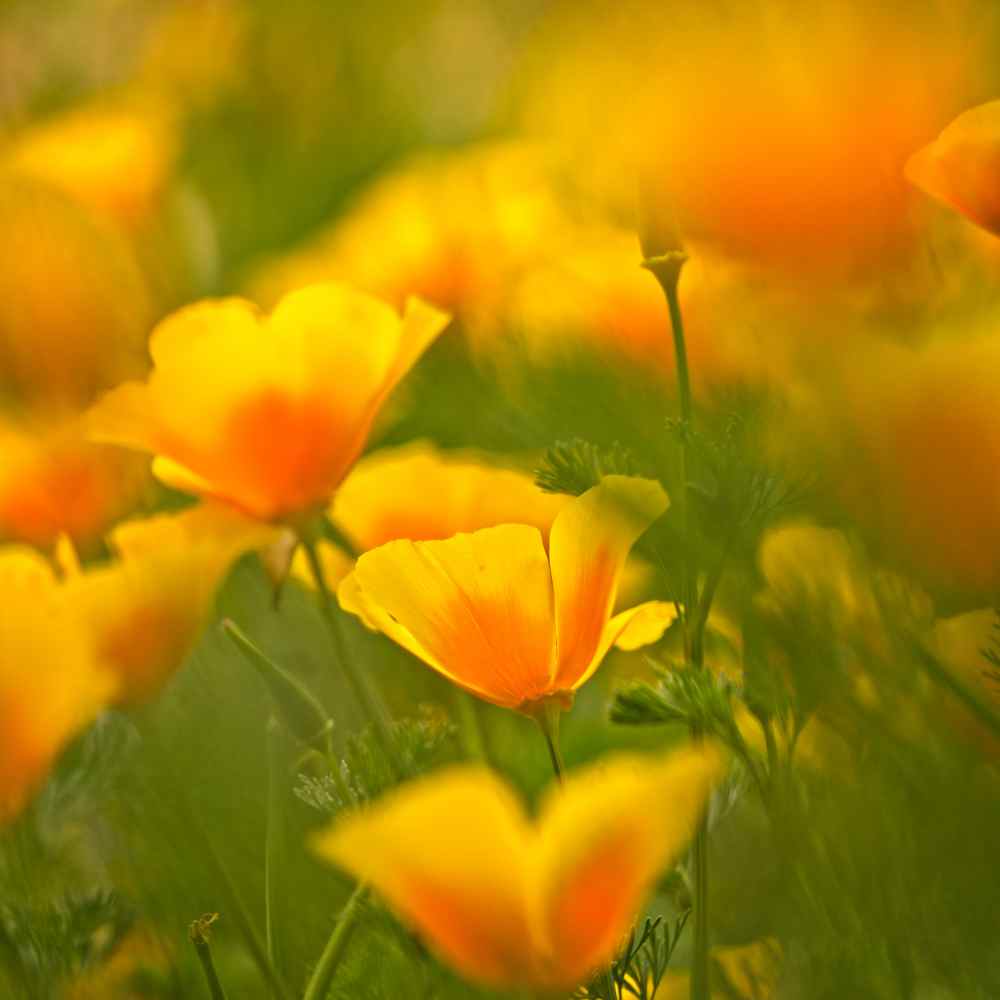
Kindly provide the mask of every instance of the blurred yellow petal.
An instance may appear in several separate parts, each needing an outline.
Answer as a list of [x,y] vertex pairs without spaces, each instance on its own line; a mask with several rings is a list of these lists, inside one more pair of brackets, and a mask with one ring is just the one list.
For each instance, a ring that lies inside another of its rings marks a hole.
[[313,842],[318,852],[374,887],[402,918],[422,934],[439,955],[469,979],[496,987],[569,990],[611,958],[662,868],[683,849],[714,782],[723,774],[721,756],[707,748],[683,750],[664,758],[622,756],[568,777],[566,785],[550,793],[535,824],[528,823],[520,803],[490,770],[477,766],[456,767],[418,780],[388,794],[375,805],[339,819]]
[[527,979],[535,949],[527,902],[529,869],[525,862],[531,833],[521,805],[504,782],[484,768],[466,766],[412,782],[367,809],[343,819],[313,841],[316,851],[365,882],[370,882],[403,919],[422,934],[441,956],[470,979],[499,986]]
[[558,661],[554,681],[559,688],[575,689],[593,673],[614,637],[605,636],[605,631],[615,600],[619,579],[632,544],[670,505],[661,485],[653,481],[620,476],[607,476],[600,483],[566,506],[555,519],[550,536],[550,555],[556,612],[558,643]]
[[412,635],[430,665],[463,686],[500,705],[514,707],[543,695],[549,684],[553,651],[552,597],[548,565],[539,531],[528,526],[505,525],[443,540],[422,542],[394,541],[361,556],[353,574],[369,605],[375,605]]
[[913,155],[906,165],[906,177],[929,195],[957,210],[995,235],[1000,235],[1000,99],[966,110],[946,127],[934,141]]
[[[553,791],[542,807],[539,822],[542,838],[538,873],[543,925],[555,959],[553,982],[570,987],[609,962],[617,951],[646,895],[663,869],[685,849],[714,785],[726,771],[723,755],[716,747],[684,748],[657,762],[645,757],[620,756],[575,773],[563,789]],[[637,808],[637,803],[663,803],[663,808]]]
[[26,550],[13,548],[0,551],[0,590],[4,594],[5,610],[0,619],[0,822],[8,821],[19,811],[42,780],[63,747],[95,717],[116,688],[113,678],[99,666],[86,624],[69,605],[48,564],[42,558]]
[[122,225],[133,226],[149,218],[164,195],[173,165],[176,143],[171,117],[164,106],[148,104],[136,107],[99,105],[81,107],[32,125],[12,141],[5,158],[8,164],[18,171],[49,183],[94,210],[105,213]]
[[146,367],[144,342],[152,316],[151,294],[132,247],[112,226],[94,217],[56,191],[26,177],[0,173],[0,392],[26,409],[47,416],[88,406],[99,394],[124,379],[140,376]]
[[183,662],[196,641],[211,608],[217,588],[234,560],[244,551],[265,545],[274,531],[220,505],[204,505],[173,514],[120,524],[109,541],[118,558],[73,576],[66,584],[66,599],[77,608],[92,631],[98,658],[118,680],[117,703],[134,704],[152,699]]
[[357,456],[387,395],[447,322],[446,316],[418,302],[410,303],[402,319],[381,302],[340,285],[328,284],[301,289],[282,300],[270,317],[261,317],[251,303],[237,299],[202,302],[179,311],[162,322],[149,341],[155,367],[145,385],[123,388],[105,398],[90,414],[94,436],[156,453],[169,479],[201,494],[224,500],[265,521],[303,516],[327,502]]
[[94,546],[111,524],[135,507],[148,480],[144,462],[117,449],[87,442],[75,421],[53,425],[25,426],[0,421],[0,540],[18,541],[48,549],[64,534],[85,551]]
[[[710,965],[711,993],[713,1000],[766,1000],[772,995],[780,974],[781,948],[775,939],[764,939],[744,945],[710,949]],[[669,969],[655,995],[655,1000],[687,1000],[690,994],[690,973],[686,971]]]

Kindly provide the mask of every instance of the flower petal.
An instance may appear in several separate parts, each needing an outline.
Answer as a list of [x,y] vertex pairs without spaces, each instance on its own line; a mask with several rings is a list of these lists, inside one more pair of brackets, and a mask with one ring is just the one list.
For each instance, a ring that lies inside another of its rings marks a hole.
[[550,557],[555,598],[558,642],[558,661],[554,682],[556,689],[575,689],[595,671],[607,647],[602,640],[614,603],[619,579],[632,543],[668,508],[669,501],[661,486],[652,480],[609,475],[600,483],[566,506],[555,519],[550,538]]
[[[353,576],[355,584],[363,593],[370,621],[455,682],[486,699],[510,708],[546,694],[553,648],[552,592],[547,562],[539,530],[523,525],[503,525],[443,540],[416,542],[400,539],[360,556]],[[412,642],[400,636],[397,626],[387,626],[387,615],[410,634]],[[349,601],[346,610],[353,610],[358,603]]]
[[535,950],[527,909],[525,856],[531,832],[521,806],[506,784],[484,767],[460,767],[412,782],[389,794],[372,807],[342,819],[314,839],[315,850],[373,887],[442,957],[471,979],[499,987],[521,984]]
[[712,746],[686,747],[661,760],[637,755],[621,755],[574,774],[563,789],[556,789],[544,803],[539,822],[542,836],[538,869],[538,902],[540,917],[552,954],[551,978],[554,986],[571,987],[610,961],[659,874],[685,847],[714,784],[724,772],[723,754]]

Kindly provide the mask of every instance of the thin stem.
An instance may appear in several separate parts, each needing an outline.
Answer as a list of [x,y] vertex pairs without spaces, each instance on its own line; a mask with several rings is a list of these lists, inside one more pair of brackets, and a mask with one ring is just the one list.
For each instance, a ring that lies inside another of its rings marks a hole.
[[303,1000],[325,1000],[337,969],[345,954],[351,938],[355,929],[367,888],[359,885],[350,897],[339,915],[306,988]]
[[995,736],[1000,736],[1000,719],[995,710],[957,675],[943,666],[933,655],[921,651],[921,661],[927,674],[933,681],[953,694],[984,724],[988,727]]
[[[656,277],[666,297],[671,324],[681,417],[680,485],[677,507],[685,546],[682,587],[685,613],[683,619],[685,660],[690,668],[703,669],[704,629],[722,566],[707,584],[703,598],[699,602],[696,574],[691,555],[691,535],[687,497],[687,485],[690,461],[690,436],[693,419],[692,396],[684,330],[678,292],[679,277],[687,256],[681,250],[646,259],[643,265]],[[695,923],[690,996],[692,1000],[709,1000],[708,919],[708,830],[706,813],[699,823],[694,837],[693,852],[695,890]],[[692,729],[692,740],[699,741],[702,737],[700,730]]]
[[173,789],[177,808],[184,821],[184,825],[201,845],[200,854],[214,872],[227,901],[227,906],[242,936],[252,959],[262,977],[278,1000],[291,1000],[291,995],[283,980],[272,966],[266,949],[235,883],[226,866],[195,812],[182,781],[175,780],[167,757],[154,727],[151,723],[146,730],[147,742],[154,750],[162,771],[162,776]]
[[284,780],[283,757],[281,751],[281,732],[277,718],[271,717],[267,723],[268,794],[265,839],[264,902],[265,906],[265,939],[268,959],[274,969],[280,973],[281,966],[276,927],[278,923],[277,909],[279,896],[277,889],[281,864],[284,851]]
[[301,542],[318,590],[320,608],[328,628],[334,648],[336,658],[354,696],[366,715],[381,746],[389,766],[397,778],[402,777],[402,770],[397,759],[387,714],[382,702],[364,674],[357,670],[347,650],[334,606],[333,598],[314,540],[304,537]]
[[545,702],[534,716],[544,736],[555,776],[561,785],[564,781],[565,768],[561,753],[559,733],[561,710],[556,702],[550,700]]
[[192,922],[189,928],[189,936],[201,965],[208,987],[211,1000],[226,1000],[226,994],[217,974],[211,952],[209,940],[209,927],[218,918],[218,914],[207,914]]
[[479,708],[473,697],[459,687],[453,687],[453,697],[458,724],[459,741],[467,758],[479,762],[488,762],[489,758],[482,719]]

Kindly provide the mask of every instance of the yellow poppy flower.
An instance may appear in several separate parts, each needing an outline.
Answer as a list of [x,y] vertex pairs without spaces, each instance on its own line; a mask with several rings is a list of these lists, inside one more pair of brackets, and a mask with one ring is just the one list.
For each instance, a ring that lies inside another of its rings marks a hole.
[[341,605],[471,693],[499,705],[531,712],[541,699],[555,698],[565,703],[593,673],[637,609],[611,616],[621,572],[632,544],[670,503],[658,482],[612,475],[596,486],[566,504],[552,523],[547,553],[538,527],[507,524],[435,541],[396,540],[363,555],[338,590]]
[[132,249],[121,233],[59,192],[30,178],[4,174],[0,178],[0,391],[22,407],[51,416],[53,412],[73,411],[91,404],[98,395],[125,379],[142,376],[146,365],[144,344],[152,314],[148,286]]
[[724,765],[717,749],[685,748],[662,759],[622,755],[570,775],[565,785],[548,793],[535,823],[528,820],[516,795],[493,772],[480,766],[460,766],[407,784],[367,809],[344,817],[314,840],[317,852],[373,886],[402,918],[423,935],[440,956],[469,979],[498,987],[572,988],[611,960],[659,874],[682,851]]
[[373,422],[387,396],[445,326],[449,318],[419,301],[411,299],[402,318],[381,301],[334,283],[306,287],[283,298],[270,316],[261,316],[252,304],[242,299],[209,300],[181,309],[158,325],[149,342],[155,368],[146,383],[126,383],[103,398],[90,414],[93,436],[157,454],[152,471],[164,481],[183,490],[229,502],[257,519],[273,521],[309,515],[327,503],[362,449]]
[[78,547],[86,551],[102,536],[113,522],[128,513],[135,505],[149,478],[144,463],[118,449],[85,440],[78,422],[38,427],[27,427],[0,420],[0,540],[21,542],[50,550],[60,535],[68,535]]
[[[413,292],[455,315],[463,333],[475,342],[490,338],[502,327],[511,284],[554,245],[554,235],[564,231],[565,221],[551,182],[549,157],[534,145],[503,141],[447,153],[424,154],[377,181],[328,229],[295,252],[265,265],[251,280],[251,293],[266,304],[303,283],[325,280],[345,280],[398,306]],[[383,239],[386,232],[393,233],[392,241]]]
[[72,575],[66,585],[67,599],[77,608],[92,631],[97,655],[117,680],[116,704],[134,704],[150,700],[181,665],[194,645],[210,611],[218,587],[233,562],[242,552],[265,543],[274,530],[217,504],[195,507],[176,514],[121,524],[109,537],[110,546],[117,556],[113,562]]
[[906,164],[906,178],[929,195],[950,206],[995,235],[1000,235],[1000,100],[995,100],[966,111],[949,124],[935,140],[914,154]]
[[13,140],[3,158],[6,164],[18,172],[45,182],[62,191],[89,208],[106,215],[122,225],[131,227],[147,219],[157,207],[166,190],[175,157],[176,141],[170,115],[164,106],[152,105],[129,106],[108,104],[79,107],[31,126]]
[[[328,515],[359,553],[401,538],[417,540],[444,539],[460,532],[468,532],[505,523],[520,523],[538,527],[546,541],[553,519],[569,498],[541,491],[527,473],[489,464],[485,457],[470,451],[443,453],[427,442],[415,442],[399,448],[380,450],[359,460],[337,491]],[[318,548],[329,581],[340,581],[351,569],[354,563],[341,549],[322,541]],[[313,582],[303,555],[298,554],[293,569],[297,576],[308,582]]]
[[70,606],[48,563],[30,550],[11,548],[0,551],[0,591],[4,596],[4,612],[0,619],[0,822],[10,821],[45,777],[61,749],[96,716],[114,688],[114,679],[99,665],[86,625]]

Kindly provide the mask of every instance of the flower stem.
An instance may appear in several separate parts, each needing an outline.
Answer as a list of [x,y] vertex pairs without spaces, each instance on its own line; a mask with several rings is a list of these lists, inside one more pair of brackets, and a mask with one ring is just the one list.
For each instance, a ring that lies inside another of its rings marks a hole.
[[[274,969],[280,974],[281,968],[276,926],[279,922],[276,912],[279,896],[277,892],[278,873],[284,850],[284,782],[280,780],[283,773],[283,760],[281,752],[281,732],[278,720],[272,716],[267,723],[267,746],[268,790],[265,841],[264,899],[265,907],[265,940],[268,959]],[[275,996],[272,988],[271,997]]]
[[555,776],[561,785],[564,781],[565,768],[561,754],[559,734],[561,710],[555,701],[546,700],[534,716],[544,736]]
[[472,696],[458,687],[453,687],[453,697],[458,725],[458,734],[460,743],[467,758],[479,762],[488,762],[489,758],[482,719],[478,706]]
[[217,974],[211,952],[209,940],[209,928],[218,918],[218,914],[213,913],[204,915],[191,923],[189,927],[189,936],[203,970],[204,974],[212,1000],[226,1000],[226,994]]
[[387,713],[378,695],[368,681],[367,677],[357,669],[347,650],[327,579],[313,539],[303,536],[301,543],[309,564],[318,590],[320,607],[333,643],[336,658],[354,696],[365,714],[384,753],[387,763],[397,779],[402,777],[402,770],[398,762]]
[[304,993],[303,1000],[325,1000],[337,969],[345,954],[351,938],[355,929],[367,888],[359,885],[348,900],[337,919]]
[[[692,396],[684,330],[678,291],[679,277],[687,256],[683,251],[677,250],[646,259],[643,264],[657,279],[665,295],[669,311],[674,349],[681,420],[680,487],[677,502],[681,531],[685,546],[682,583],[685,662],[689,668],[703,669],[704,632],[710,605],[718,579],[714,578],[699,602],[697,580],[691,552],[691,535],[687,496],[687,485],[690,461],[690,436],[693,419]],[[709,969],[708,950],[709,928],[708,895],[708,831],[706,814],[700,821],[695,834],[692,851],[695,889],[695,919],[690,996],[691,1000],[709,1000]],[[702,739],[701,731],[692,728],[692,740]]]

